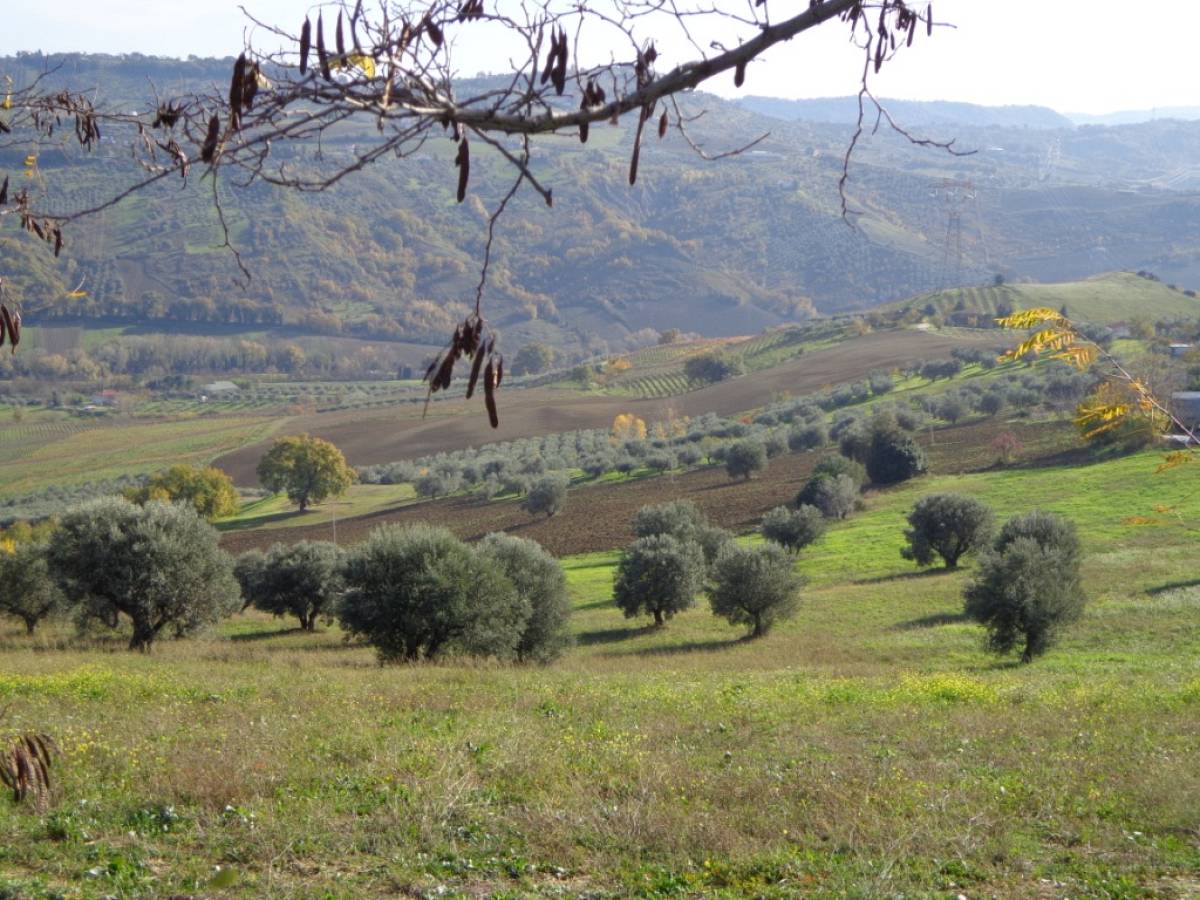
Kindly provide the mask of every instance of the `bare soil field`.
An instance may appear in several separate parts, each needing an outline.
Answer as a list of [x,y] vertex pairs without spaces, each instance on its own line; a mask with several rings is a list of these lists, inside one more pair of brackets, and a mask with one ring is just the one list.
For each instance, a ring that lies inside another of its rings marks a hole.
[[[491,532],[502,531],[537,541],[556,556],[608,550],[625,545],[631,540],[630,523],[640,506],[677,500],[691,500],[716,524],[740,533],[752,529],[768,509],[792,502],[822,453],[814,452],[777,457],[769,462],[768,470],[750,481],[732,480],[719,465],[670,476],[663,475],[616,483],[586,486],[571,490],[564,510],[551,519],[530,517],[515,500],[484,503],[461,497],[402,506],[335,522],[338,543],[351,544],[363,539],[371,529],[386,523],[441,525],[467,540],[475,540]],[[924,434],[918,439],[926,447],[933,472],[948,474],[983,469],[994,464],[995,454],[987,448],[1000,431],[1011,430],[1027,448],[1026,464],[1034,465],[1070,442],[1069,427],[1061,423],[1011,423],[987,420]],[[302,540],[333,540],[335,523],[232,533],[222,536],[222,547],[237,554],[251,548],[265,549],[275,542],[292,543]]]
[[[764,405],[781,393],[796,395],[816,392],[826,387],[861,378],[874,369],[889,370],[933,358],[946,357],[954,347],[970,343],[996,343],[996,336],[938,335],[910,330],[874,333],[804,355],[771,369],[670,398],[642,399],[584,395],[575,392],[540,388],[500,393],[500,428],[489,429],[481,402],[447,401],[431,405],[429,416],[421,419],[419,407],[410,405],[392,410],[357,410],[299,416],[286,425],[285,433],[309,433],[334,442],[353,465],[372,465],[494,442],[580,429],[608,427],[618,413],[631,412],[650,422],[668,419],[668,415],[694,416],[709,412],[727,415]],[[238,485],[257,485],[255,466],[268,445],[261,443],[240,449],[217,459],[214,464],[228,472]]]

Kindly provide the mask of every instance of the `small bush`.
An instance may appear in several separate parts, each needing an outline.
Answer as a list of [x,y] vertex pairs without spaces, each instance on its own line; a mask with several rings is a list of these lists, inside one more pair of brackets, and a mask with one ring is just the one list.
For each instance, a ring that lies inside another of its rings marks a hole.
[[822,448],[828,441],[828,434],[824,426],[820,422],[793,427],[788,434],[788,447],[794,452],[801,452]]
[[824,535],[826,525],[820,509],[810,505],[802,505],[797,509],[792,509],[782,506],[770,510],[762,519],[760,529],[764,538],[777,544],[795,554]]
[[933,564],[935,554],[941,558],[948,569],[955,568],[961,556],[986,544],[992,533],[992,512],[986,505],[975,499],[961,494],[944,493],[931,495],[921,498],[907,517],[910,527],[904,534],[908,545],[900,551],[903,558],[913,560],[921,567]]
[[762,636],[778,621],[793,616],[798,608],[797,596],[802,580],[792,571],[792,559],[779,545],[769,543],[755,547],[746,547],[732,543],[721,551],[712,568],[709,598],[713,614],[725,618],[732,624],[748,624],[752,638]]

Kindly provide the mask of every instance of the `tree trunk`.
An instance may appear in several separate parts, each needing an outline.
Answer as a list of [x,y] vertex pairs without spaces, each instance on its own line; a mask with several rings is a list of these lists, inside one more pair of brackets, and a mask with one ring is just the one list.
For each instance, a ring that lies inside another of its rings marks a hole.
[[129,650],[137,650],[148,653],[159,628],[151,625],[147,622],[134,619],[134,629],[129,646]]
[[37,619],[27,617],[23,619],[27,630],[27,636],[31,636],[34,634],[37,623]]
[[761,616],[755,614],[752,635],[753,638],[758,638],[765,634],[761,617]]
[[663,614],[661,609],[656,609],[652,612],[654,613],[655,625],[657,627],[663,626],[664,622]]

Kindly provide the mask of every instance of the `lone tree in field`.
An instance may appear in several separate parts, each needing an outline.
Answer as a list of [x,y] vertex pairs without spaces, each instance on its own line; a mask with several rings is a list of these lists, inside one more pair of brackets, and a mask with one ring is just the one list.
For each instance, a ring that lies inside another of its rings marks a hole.
[[530,487],[527,495],[520,507],[533,516],[544,515],[549,519],[562,510],[566,503],[568,486],[568,478],[561,473],[553,473],[537,478]]
[[684,372],[685,376],[691,384],[707,384],[721,381],[742,373],[742,366],[740,360],[722,353],[713,352],[694,356],[686,360],[684,364]]
[[0,613],[20,620],[31,636],[39,622],[65,609],[65,598],[48,570],[45,544],[29,542],[17,543],[10,553],[0,549]]
[[238,508],[239,497],[231,479],[224,471],[212,466],[201,468],[189,465],[177,465],[151,476],[143,487],[130,491],[127,497],[137,503],[143,504],[151,500],[165,500],[169,502],[185,502],[192,506],[201,516],[210,521],[232,515]]
[[947,570],[955,568],[963,555],[984,546],[992,536],[993,518],[990,508],[978,500],[961,494],[944,493],[929,495],[920,499],[906,518],[911,527],[904,532],[908,546],[901,549],[901,557],[914,561],[920,566],[933,565],[935,555],[942,559]]
[[320,438],[304,435],[279,438],[258,463],[257,474],[264,487],[274,492],[284,492],[302,513],[312,503],[319,503],[330,497],[341,496],[356,479],[355,471],[348,466],[342,453],[335,445]]
[[713,566],[709,591],[710,604],[714,614],[725,618],[732,624],[744,624],[750,626],[750,637],[759,637],[767,633],[775,622],[792,617],[798,608],[798,592],[803,581],[793,572],[791,556],[778,544],[767,543],[754,547],[731,544],[722,550]]
[[623,552],[619,561],[614,583],[614,601],[628,619],[643,614],[652,615],[656,626],[661,626],[676,613],[691,607],[703,584],[706,568],[703,554],[698,544],[692,541],[681,541],[667,533],[638,539]]
[[749,480],[755,472],[764,471],[767,466],[767,454],[764,445],[756,440],[747,439],[738,441],[729,447],[725,459],[725,468],[730,477]]
[[277,616],[295,615],[304,631],[314,631],[318,617],[332,618],[336,604],[343,592],[342,568],[344,563],[344,552],[334,543],[322,541],[302,541],[293,545],[275,544],[267,554],[253,587],[252,604],[259,609]]
[[568,628],[570,605],[564,572],[558,561],[534,541],[503,534],[492,533],[485,537],[476,547],[476,552],[490,565],[502,572],[515,587],[517,594],[528,607],[529,614],[516,645],[517,660],[547,663],[559,657],[573,642]]
[[814,506],[805,504],[796,509],[790,509],[784,506],[776,507],[763,516],[760,527],[761,534],[765,539],[782,547],[794,554],[819,539],[826,531],[826,524],[822,512]]
[[1010,519],[1001,530],[990,553],[984,557],[976,579],[965,589],[965,613],[987,628],[989,647],[998,653],[1007,653],[1022,645],[1022,662],[1027,663],[1050,647],[1064,627],[1078,620],[1086,602],[1080,579],[1080,547],[1074,527],[1068,520],[1054,514],[1039,511]]
[[456,653],[503,659],[514,659],[531,610],[504,573],[442,527],[390,525],[373,530],[366,540],[348,552],[344,573],[347,591],[338,611],[342,628],[375,647],[381,662],[410,661]]
[[98,619],[110,627],[118,627],[122,614],[131,620],[133,628],[129,649],[147,650],[165,627],[183,635],[214,623],[239,608],[239,592],[231,558],[218,547],[218,533],[191,508],[154,500],[141,507],[121,498],[106,498],[80,506],[65,515],[50,539],[47,554],[51,572],[61,586],[69,602],[86,618]]

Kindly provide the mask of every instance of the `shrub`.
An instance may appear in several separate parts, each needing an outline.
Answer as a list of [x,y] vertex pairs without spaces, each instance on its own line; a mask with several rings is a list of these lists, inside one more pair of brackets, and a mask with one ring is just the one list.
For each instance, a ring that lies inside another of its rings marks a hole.
[[842,456],[860,463],[864,463],[870,450],[872,437],[870,430],[860,422],[856,420],[841,430],[838,436],[838,449]]
[[764,470],[767,465],[767,456],[766,451],[762,443],[752,440],[740,440],[730,446],[725,458],[725,468],[730,477],[749,480],[753,473]]
[[844,519],[855,509],[859,501],[860,490],[849,475],[841,474],[835,476],[822,474],[812,477],[799,494],[797,500],[800,506],[807,504],[816,508],[827,518]]
[[230,557],[219,548],[217,532],[189,506],[152,501],[141,507],[121,498],[106,498],[82,506],[65,515],[50,540],[47,553],[50,569],[71,604],[79,608],[82,617],[98,619],[110,627],[117,627],[121,614],[130,618],[133,628],[129,649],[148,650],[159,633],[168,626],[181,636],[219,620],[239,607],[239,591]]
[[503,534],[487,535],[477,546],[476,551],[483,559],[503,573],[515,587],[518,596],[528,608],[529,614],[516,645],[516,656],[519,660],[546,663],[560,656],[573,642],[568,627],[570,605],[564,573],[558,561],[534,541]]
[[991,552],[982,561],[978,576],[965,590],[965,613],[987,627],[989,648],[999,653],[1008,653],[1023,643],[1022,661],[1027,663],[1051,647],[1062,628],[1079,618],[1086,602],[1080,582],[1078,541],[1071,523],[1053,514],[1037,512],[1009,520],[1002,529]]
[[794,452],[801,452],[821,448],[828,442],[828,434],[824,426],[820,422],[793,427],[788,434],[788,447]]
[[812,505],[801,505],[797,510],[781,506],[773,509],[763,516],[760,528],[764,538],[777,544],[794,553],[814,542],[823,535],[826,527],[821,511]]
[[786,437],[780,432],[775,431],[768,434],[765,438],[762,443],[768,459],[774,458],[785,454],[788,450],[788,445]]
[[342,569],[345,554],[336,544],[324,541],[302,541],[292,545],[275,544],[266,555],[262,568],[253,582],[251,601],[256,608],[278,616],[293,615],[298,618],[302,629],[313,632],[318,617],[331,618],[337,601],[343,590]]
[[458,487],[457,479],[453,478],[445,470],[430,470],[417,476],[412,484],[418,496],[433,499],[450,494]]
[[896,429],[876,428],[872,435],[865,462],[867,473],[873,483],[881,485],[894,484],[909,479],[927,470],[924,452],[912,437]]
[[706,569],[702,551],[695,541],[681,541],[669,534],[659,534],[637,539],[620,557],[614,582],[614,601],[628,619],[643,614],[652,615],[657,626],[676,613],[692,606],[696,594],[701,588]]
[[528,494],[521,507],[534,516],[543,514],[548,518],[552,517],[564,507],[567,495],[568,479],[563,473],[552,473],[539,478],[530,486]]
[[748,624],[752,638],[764,635],[776,621],[792,617],[798,608],[797,594],[802,580],[793,572],[791,557],[778,545],[769,543],[755,547],[748,547],[732,544],[723,549],[713,565],[709,598],[714,615],[726,618],[731,624]]
[[510,659],[515,657],[530,611],[512,583],[500,571],[444,529],[422,525],[392,526],[378,528],[347,554],[344,574],[347,590],[338,612],[343,628],[375,647],[381,662],[408,661],[454,653]]
[[647,467],[652,470],[660,473],[665,472],[675,467],[675,459],[673,455],[665,451],[658,451],[650,453],[646,456],[644,462]]
[[945,493],[929,495],[920,499],[906,519],[911,527],[904,533],[909,546],[901,549],[902,558],[913,560],[921,567],[933,564],[935,554],[941,557],[946,568],[954,569],[962,555],[984,545],[991,536],[993,519],[991,511],[986,505],[975,499],[961,494]]
[[869,386],[872,393],[876,395],[883,395],[894,389],[894,383],[889,373],[881,371],[874,371],[869,374]]
[[611,454],[601,453],[597,453],[592,455],[585,457],[581,463],[582,470],[589,476],[594,478],[602,475],[614,469],[614,458]]
[[38,623],[65,608],[65,598],[49,572],[46,555],[46,544],[27,542],[17,544],[10,553],[0,550],[0,613],[20,620],[25,626],[28,634],[32,635]]
[[939,418],[951,424],[955,424],[967,414],[967,407],[962,398],[957,395],[946,394],[938,404],[936,414]]

